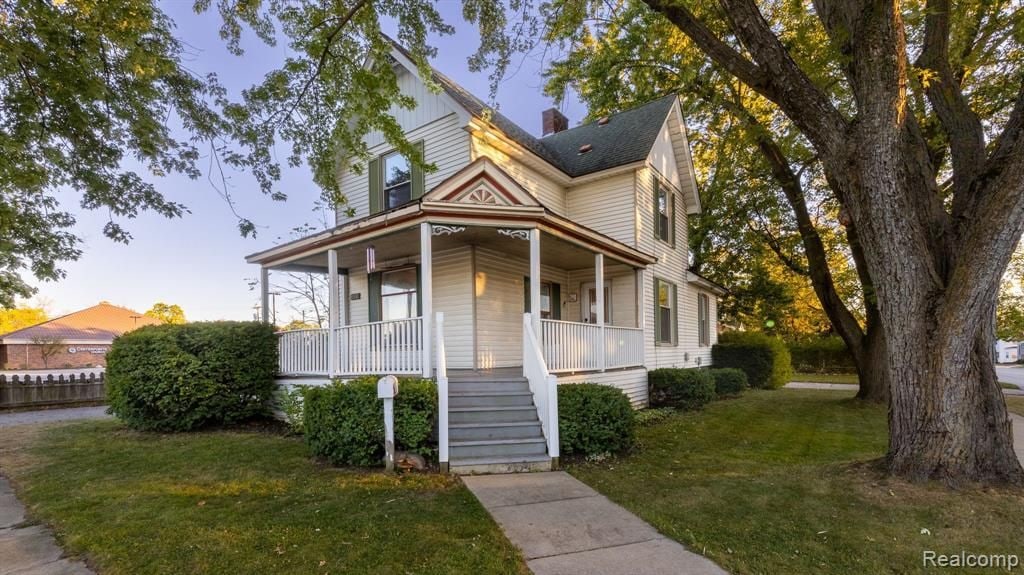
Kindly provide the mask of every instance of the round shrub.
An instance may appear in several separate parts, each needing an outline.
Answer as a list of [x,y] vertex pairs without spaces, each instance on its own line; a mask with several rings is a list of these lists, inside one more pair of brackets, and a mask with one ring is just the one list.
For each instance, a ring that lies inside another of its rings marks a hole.
[[747,376],[743,371],[737,368],[717,368],[708,370],[714,380],[716,396],[720,397],[724,397],[736,395],[748,388]]
[[558,392],[560,453],[564,455],[578,455],[587,456],[618,452],[631,448],[635,437],[635,423],[634,412],[628,398],[621,390],[605,385],[582,383],[559,385]]
[[711,348],[714,367],[740,368],[746,374],[750,387],[772,389],[782,387],[787,383],[792,372],[790,356],[787,347],[780,339],[758,332],[747,332],[731,331],[719,335],[719,342]]
[[670,407],[687,410],[699,409],[715,398],[715,382],[708,369],[694,368],[689,369],[673,368],[662,368],[648,372],[650,407]]
[[233,424],[256,416],[267,414],[277,368],[277,342],[273,327],[259,322],[204,322],[190,324],[146,326],[116,338],[107,355],[107,392],[111,412],[135,430],[186,431],[209,425]]
[[[339,381],[324,387],[308,387],[303,390],[303,424],[306,442],[313,454],[327,459],[335,465],[374,466],[383,465],[384,448],[383,401],[377,398],[377,377],[365,377],[344,382]],[[395,440],[397,449],[418,453],[429,459],[436,455],[437,390],[434,381],[408,378],[399,380],[399,392],[395,399]]]

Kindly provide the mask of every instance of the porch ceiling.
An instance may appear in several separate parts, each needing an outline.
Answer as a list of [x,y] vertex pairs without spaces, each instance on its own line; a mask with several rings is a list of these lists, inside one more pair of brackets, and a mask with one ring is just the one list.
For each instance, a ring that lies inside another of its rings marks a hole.
[[[408,228],[391,234],[337,248],[339,269],[347,269],[363,267],[366,261],[366,247],[374,245],[378,265],[405,259],[413,260],[419,256],[419,228]],[[432,237],[432,246],[435,253],[470,245],[492,250],[523,260],[529,260],[529,241],[511,237],[498,233],[498,227],[464,226],[466,230],[446,235],[437,235]],[[541,237],[541,264],[569,270],[594,268],[594,253],[562,239],[542,232]],[[271,265],[271,269],[327,273],[327,251],[323,250],[292,261],[281,267]]]

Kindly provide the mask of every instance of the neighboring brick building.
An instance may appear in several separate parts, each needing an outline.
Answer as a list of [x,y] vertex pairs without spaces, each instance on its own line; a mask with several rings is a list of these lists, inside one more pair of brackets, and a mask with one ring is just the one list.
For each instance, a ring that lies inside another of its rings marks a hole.
[[31,369],[85,368],[105,366],[105,356],[114,338],[120,334],[145,325],[160,324],[158,320],[129,309],[102,302],[97,305],[0,336],[0,369],[10,370]]

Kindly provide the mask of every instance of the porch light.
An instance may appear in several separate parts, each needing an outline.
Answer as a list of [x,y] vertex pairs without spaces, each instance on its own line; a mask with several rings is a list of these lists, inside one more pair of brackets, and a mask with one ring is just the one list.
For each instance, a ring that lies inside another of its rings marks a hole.
[[371,245],[366,248],[366,265],[367,273],[371,273],[375,271],[376,267],[376,261],[375,246]]

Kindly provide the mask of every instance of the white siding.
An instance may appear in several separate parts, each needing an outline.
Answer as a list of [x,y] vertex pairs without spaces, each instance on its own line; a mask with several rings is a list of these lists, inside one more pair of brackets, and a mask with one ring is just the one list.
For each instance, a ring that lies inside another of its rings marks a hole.
[[[424,140],[424,152],[426,162],[434,164],[438,170],[425,174],[425,193],[470,163],[469,142],[469,134],[462,128],[455,113],[451,113],[446,116],[408,132],[406,137],[412,141]],[[345,169],[341,175],[340,182],[342,193],[349,199],[346,208],[354,209],[353,217],[348,217],[343,208],[337,212],[337,225],[369,215],[369,177],[365,170],[360,174],[351,169]],[[372,155],[376,156],[391,150],[387,144],[379,144],[370,149]]]
[[650,165],[659,173],[664,177],[668,179],[671,184],[678,189],[682,188],[675,152],[673,140],[670,129],[670,123],[666,122],[662,127],[653,147],[649,159]]
[[576,223],[583,225],[630,246],[636,246],[636,228],[633,213],[634,209],[633,198],[634,178],[631,172],[601,179],[581,186],[570,188],[567,194],[568,212],[567,216]]
[[[522,366],[522,328],[525,293],[524,278],[529,274],[528,260],[511,258],[506,254],[486,249],[476,249],[476,280],[475,285],[476,301],[477,356],[479,368]],[[566,285],[568,278],[565,271],[545,265],[541,269],[541,280]],[[564,303],[566,294],[563,286],[562,297]]]
[[433,312],[443,312],[445,317],[445,338],[448,366],[452,369],[473,368],[473,285],[471,273],[471,261],[472,255],[470,247],[463,247],[433,254]]
[[[412,109],[405,109],[393,103],[388,113],[394,118],[405,133],[410,132],[446,116],[454,112],[440,95],[432,92],[419,79],[416,75],[403,68],[399,67],[397,71],[397,82],[401,94],[412,97],[418,104]],[[364,140],[370,148],[386,143],[381,132],[371,132]]]
[[[636,282],[634,271],[626,265],[610,265],[606,263],[605,274],[606,281],[611,282],[611,317],[605,319],[607,324],[624,327],[637,327],[635,288]],[[593,269],[587,270],[573,270],[569,272],[568,286],[563,286],[563,297],[570,293],[577,293],[577,298],[575,302],[567,301],[563,318],[568,321],[582,321],[582,308],[584,300],[583,284],[595,282],[595,273]]]
[[566,194],[565,189],[548,177],[536,170],[525,165],[485,142],[480,137],[474,136],[472,140],[472,160],[487,156],[535,197],[547,208],[560,215],[567,216]]
[[[365,268],[350,269],[349,276],[350,285],[349,290],[350,299],[348,303],[349,307],[349,325],[357,325],[369,322],[368,306],[369,297],[368,284],[368,280]],[[358,293],[359,299],[354,301],[350,298]]]
[[626,394],[635,408],[641,408],[648,406],[648,390],[647,369],[634,369],[610,371],[601,373],[595,373],[564,375],[558,377],[558,384],[593,383],[607,385],[620,389]]
[[[645,329],[645,352],[646,366],[650,369],[662,367],[695,367],[700,356],[702,365],[710,365],[710,347],[698,347],[697,337],[696,288],[687,282],[687,219],[680,194],[676,191],[675,247],[659,240],[654,237],[652,171],[649,167],[637,170],[637,216],[638,248],[656,256],[658,261],[643,272],[643,314]],[[654,277],[676,284],[678,307],[676,314],[678,326],[678,345],[656,345],[654,329]],[[711,303],[712,342],[716,341],[716,303]]]

